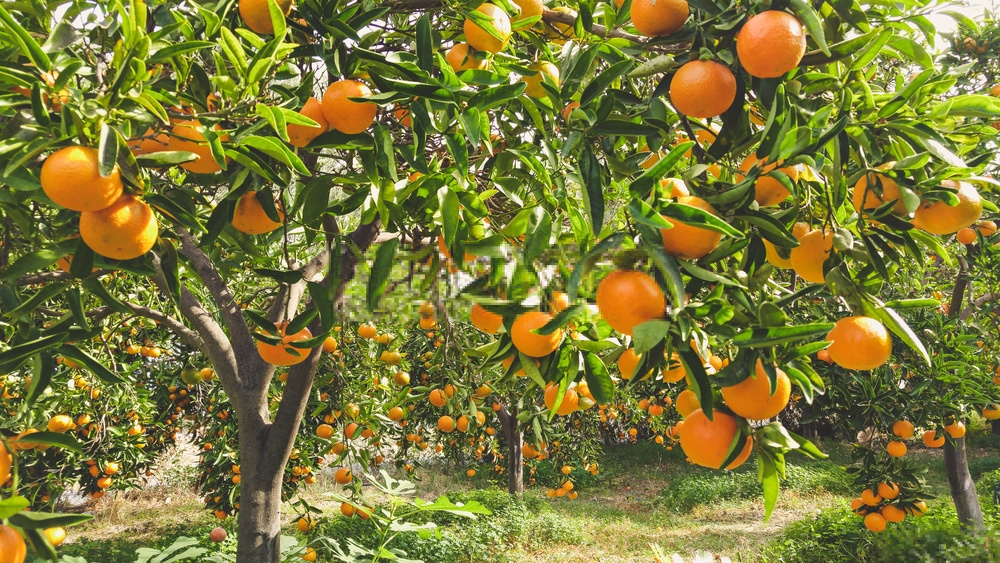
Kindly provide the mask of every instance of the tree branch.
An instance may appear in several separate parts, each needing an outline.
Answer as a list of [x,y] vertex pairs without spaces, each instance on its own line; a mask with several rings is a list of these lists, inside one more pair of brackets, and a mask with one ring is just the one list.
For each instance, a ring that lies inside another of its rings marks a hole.
[[199,350],[208,356],[208,348],[204,339],[196,331],[192,330],[185,325],[180,320],[166,314],[157,310],[131,303],[125,303],[136,315],[158,321],[163,326],[170,330],[184,343]]

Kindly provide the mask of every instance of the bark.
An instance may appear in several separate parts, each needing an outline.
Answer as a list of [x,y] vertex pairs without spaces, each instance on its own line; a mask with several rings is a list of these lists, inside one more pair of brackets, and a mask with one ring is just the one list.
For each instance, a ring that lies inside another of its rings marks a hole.
[[959,521],[977,530],[983,528],[983,516],[974,482],[969,471],[964,438],[953,440],[948,439],[944,447],[946,472],[949,480],[950,490],[956,509]]
[[508,445],[507,465],[508,477],[508,493],[513,494],[520,494],[524,491],[523,474],[523,460],[521,448],[523,441],[523,434],[517,427],[517,406],[512,406],[510,412],[506,407],[502,407],[497,413]]
[[1000,434],[1000,420],[995,420],[991,422],[992,434]]
[[236,560],[242,563],[275,563],[280,561],[280,525],[281,491],[283,471],[274,471],[263,453],[263,436],[240,432],[240,442],[241,486],[237,536],[238,542]]

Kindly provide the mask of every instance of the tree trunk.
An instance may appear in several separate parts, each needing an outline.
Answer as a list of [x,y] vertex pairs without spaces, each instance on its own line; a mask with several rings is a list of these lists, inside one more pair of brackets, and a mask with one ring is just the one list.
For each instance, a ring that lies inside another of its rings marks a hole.
[[265,466],[263,451],[258,443],[255,448],[249,444],[242,444],[240,449],[241,479],[238,520],[238,543],[236,560],[240,563],[275,563],[281,561],[280,552],[280,517],[283,464],[277,471]]
[[991,423],[992,430],[992,434],[1000,434],[1000,420],[993,420]]
[[968,466],[964,438],[953,440],[947,439],[944,447],[945,459],[945,467],[949,482],[951,495],[956,508],[959,521],[980,530],[983,526],[983,516],[974,482],[971,477]]
[[510,412],[506,407],[502,407],[497,413],[508,445],[507,465],[508,479],[508,493],[513,494],[520,494],[524,491],[523,474],[523,458],[521,449],[524,435],[517,428],[517,408],[512,406]]

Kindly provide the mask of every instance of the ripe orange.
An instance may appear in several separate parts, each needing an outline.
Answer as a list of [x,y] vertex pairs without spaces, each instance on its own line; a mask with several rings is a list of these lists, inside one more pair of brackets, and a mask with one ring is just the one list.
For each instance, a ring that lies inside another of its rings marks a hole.
[[349,518],[354,516],[356,512],[356,508],[350,503],[345,501],[341,504],[340,508],[342,515]]
[[750,17],[738,33],[736,39],[737,55],[742,66],[750,75],[760,78],[779,78],[797,66],[805,53],[806,39],[802,24],[793,16],[786,12],[775,10],[768,10]]
[[976,243],[977,237],[976,230],[967,227],[962,229],[957,232],[956,237],[957,241],[962,244],[966,245],[970,245]]
[[[669,229],[661,229],[661,233],[664,249],[670,254],[681,259],[692,260],[700,259],[712,252],[718,245],[721,240],[721,233],[691,224],[687,224],[679,220],[664,217],[674,226]],[[682,196],[677,198],[677,203],[688,205],[715,215],[719,215],[714,208],[704,200],[695,196]]]
[[982,200],[977,190],[969,183],[950,180],[944,180],[942,186],[958,189],[956,195],[959,201],[955,206],[950,206],[943,201],[927,202],[918,207],[914,214],[913,224],[918,228],[936,235],[945,235],[955,233],[961,229],[975,224],[980,218],[983,208]]
[[542,327],[553,318],[547,313],[534,311],[523,313],[518,316],[512,324],[510,337],[515,347],[522,353],[531,357],[543,357],[555,351],[562,340],[563,332],[561,328],[554,331],[548,335],[542,335],[531,332]]
[[541,84],[543,80],[552,84],[558,87],[560,80],[560,75],[558,67],[550,62],[546,61],[538,61],[531,64],[528,68],[537,72],[533,75],[527,76],[523,76],[522,80],[526,85],[524,93],[530,97],[539,99],[547,97],[548,93]]
[[[791,192],[776,178],[768,175],[771,171],[775,170],[776,166],[757,159],[755,152],[751,152],[744,160],[739,167],[744,175],[737,175],[737,180],[741,180],[756,165],[761,167],[761,174],[755,182],[755,200],[761,208],[776,205],[790,196]],[[798,179],[799,171],[797,166],[787,166],[777,170],[785,174],[794,182]]]
[[46,537],[53,546],[59,546],[64,542],[67,536],[65,528],[61,527],[45,528],[43,532]]
[[129,260],[143,255],[152,248],[158,236],[158,223],[150,207],[134,196],[125,194],[107,208],[96,211],[83,212],[80,217],[79,228],[82,239],[92,250],[105,257],[120,260]]
[[645,322],[662,318],[665,314],[666,304],[665,296],[653,277],[643,272],[635,270],[615,270],[605,276],[599,284],[596,293],[596,304],[601,317],[617,331],[632,337],[635,326]]
[[874,512],[865,516],[864,522],[867,529],[875,533],[879,533],[885,530],[886,526],[886,519],[879,513]]
[[[180,121],[175,124],[172,130],[173,137],[168,141],[168,150],[190,152],[198,155],[199,159],[179,165],[184,169],[199,174],[211,174],[220,171],[221,167],[213,158],[210,149],[203,132],[206,128],[197,120]],[[223,133],[219,135],[221,141],[229,141],[228,134]],[[222,131],[218,124],[212,128],[216,131]]]
[[92,148],[79,146],[71,146],[57,150],[46,159],[41,168],[40,181],[44,193],[57,205],[75,211],[97,211],[107,208],[118,200],[123,192],[123,186],[117,165],[107,177],[101,177],[98,167],[98,151]]
[[373,339],[377,334],[377,330],[375,326],[369,323],[366,323],[359,326],[358,330],[358,334],[360,338],[367,339]]
[[296,527],[300,533],[306,533],[313,529],[316,525],[314,520],[308,516],[303,516],[296,521]]
[[[695,464],[714,469],[720,469],[723,462],[727,456],[730,445],[739,432],[736,420],[733,416],[717,411],[713,411],[713,419],[709,420],[703,411],[699,408],[686,417],[680,431],[680,441],[682,449],[687,457]],[[744,452],[749,456],[746,450],[750,445],[748,441],[740,455],[742,458]],[[738,459],[727,468],[736,468]]]
[[0,487],[11,477],[11,471],[10,473],[12,462],[11,457],[3,443],[4,442],[0,442]]
[[622,352],[617,361],[617,365],[619,369],[622,379],[628,380],[632,379],[641,360],[640,356],[636,354],[634,348],[628,348]]
[[988,237],[994,234],[997,230],[997,226],[996,222],[989,220],[991,221],[984,221],[978,224],[977,229],[984,237]]
[[323,351],[327,353],[332,353],[336,351],[338,347],[338,343],[336,339],[332,336],[327,336],[322,345]]
[[316,122],[319,126],[313,127],[303,125],[291,124],[287,125],[287,134],[292,145],[301,148],[305,147],[320,135],[328,131],[330,126],[323,112],[321,101],[311,96],[298,113]]
[[675,402],[675,406],[679,414],[685,419],[694,412],[700,409],[700,402],[697,395],[691,389],[686,389],[679,393]]
[[488,334],[496,334],[503,325],[503,316],[489,311],[477,303],[472,306],[470,313],[470,321],[473,326],[479,330]]
[[437,426],[438,429],[443,432],[448,433],[452,432],[456,427],[455,421],[451,416],[443,415],[438,419]]
[[267,215],[257,197],[255,192],[250,191],[242,195],[237,204],[232,221],[232,225],[237,230],[249,234],[257,235],[270,232],[281,227],[285,216],[280,202],[276,202],[276,207],[282,222],[274,222]]
[[934,430],[927,430],[922,436],[923,443],[929,448],[938,448],[944,446],[945,440],[943,433],[939,433]]
[[410,375],[406,372],[401,371],[395,373],[393,377],[393,382],[397,385],[402,386],[407,386],[410,382]]
[[398,406],[390,408],[387,414],[388,418],[393,421],[398,421],[402,420],[404,416],[404,412],[402,408]]
[[446,60],[456,73],[466,70],[489,70],[489,60],[477,58],[474,56],[467,43],[458,43],[449,49],[445,56]]
[[872,506],[878,506],[884,499],[876,491],[872,489],[866,489],[862,491],[861,498],[865,505]]
[[833,250],[833,232],[827,229],[816,229],[796,237],[800,245],[791,250],[790,261],[795,272],[804,279],[812,283],[822,283],[826,280],[823,268],[824,263]]
[[886,447],[888,453],[892,456],[897,458],[902,457],[907,453],[907,447],[905,443],[901,441],[890,441]]
[[923,500],[919,500],[914,502],[914,506],[907,509],[907,512],[912,515],[918,517],[923,516],[927,511],[927,505]]
[[317,427],[316,432],[317,436],[322,439],[329,439],[333,436],[334,432],[334,428],[327,424],[322,424]]
[[18,563],[23,563],[26,557],[27,549],[25,541],[21,536],[14,528],[4,525],[0,525],[0,554],[3,554],[5,562]]
[[966,433],[966,427],[963,421],[957,421],[943,427],[945,431],[954,439],[958,439],[964,437]]
[[669,97],[675,109],[686,116],[698,118],[711,118],[721,115],[733,104],[736,94],[736,80],[729,68],[715,61],[692,60],[684,64],[674,75],[669,88]]
[[448,396],[440,389],[434,389],[429,393],[428,398],[429,402],[434,406],[440,408],[446,405]]
[[850,507],[852,511],[859,515],[863,515],[865,513],[862,509],[865,505],[861,498],[853,498],[850,503]]
[[987,420],[1000,420],[1000,407],[994,404],[989,407],[982,409],[982,416]]
[[874,369],[886,363],[892,353],[892,345],[889,332],[881,322],[873,318],[861,316],[851,316],[839,320],[825,338],[833,343],[827,348],[833,361],[845,369],[858,370],[869,370]]
[[[556,411],[556,415],[565,416],[577,410],[579,402],[579,394],[573,389],[567,389],[564,394],[563,399]],[[545,387],[544,396],[544,401],[546,406],[550,411],[553,409],[558,392],[558,385],[551,383]]]
[[764,420],[774,417],[786,407],[789,401],[791,390],[791,382],[783,370],[777,369],[776,389],[772,395],[770,387],[770,381],[759,358],[755,367],[755,374],[734,385],[721,389],[726,406],[736,414],[751,420]]
[[290,346],[291,343],[308,339],[313,336],[307,327],[294,334],[286,334],[287,322],[275,327],[277,334],[272,333],[271,336],[281,335],[281,344],[272,344],[262,341],[256,341],[257,349],[262,359],[275,366],[291,366],[305,361],[311,352],[307,349],[301,349]]
[[342,485],[351,483],[353,480],[353,475],[350,469],[344,468],[339,468],[335,473],[335,482]]
[[899,420],[894,423],[892,427],[892,431],[894,435],[904,440],[906,440],[912,437],[914,433],[914,427],[912,423],[906,420]]
[[47,425],[47,429],[51,432],[61,433],[72,429],[74,425],[72,418],[66,415],[56,415],[49,419]]
[[673,383],[678,382],[685,378],[687,374],[686,370],[678,354],[674,351],[666,366],[664,366],[662,374],[662,380],[667,383]]
[[[887,202],[894,202],[891,213],[896,216],[905,217],[908,213],[895,180],[885,175],[869,171],[857,181],[853,189],[852,203],[856,211],[860,214],[864,211],[874,210]],[[890,162],[882,165],[878,168],[891,168],[895,163]]]
[[897,484],[890,482],[883,482],[878,485],[878,494],[884,498],[890,500],[897,498],[900,492]]
[[687,0],[633,0],[630,13],[632,21],[639,33],[648,37],[655,37],[669,35],[681,30],[689,15],[689,6]]
[[896,523],[901,522],[905,519],[906,512],[893,504],[885,505],[881,510],[881,515],[885,518],[886,522]]
[[322,109],[327,121],[333,129],[346,134],[359,134],[367,130],[375,120],[378,110],[378,105],[368,102],[354,102],[350,98],[369,98],[374,94],[366,84],[353,80],[339,80],[329,85],[324,94],[322,102]]
[[[268,0],[239,0],[239,5],[238,7],[240,15],[246,25],[257,34],[273,34],[274,30],[268,5]],[[275,2],[283,14],[287,16],[291,12],[292,0],[275,0]]]
[[500,37],[499,39],[493,36],[477,23],[467,17],[464,24],[464,31],[468,44],[475,49],[495,53],[501,51],[506,47],[512,32],[509,16],[498,6],[488,3],[478,6],[477,11],[488,17],[493,27]]

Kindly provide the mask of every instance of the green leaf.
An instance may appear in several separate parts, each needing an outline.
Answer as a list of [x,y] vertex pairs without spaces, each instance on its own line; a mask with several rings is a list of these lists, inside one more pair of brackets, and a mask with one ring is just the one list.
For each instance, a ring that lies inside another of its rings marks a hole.
[[30,434],[24,438],[25,442],[51,446],[63,448],[78,453],[83,453],[82,445],[71,434],[67,434],[44,431]]
[[217,43],[209,41],[196,41],[186,40],[183,42],[171,45],[159,50],[146,61],[148,65],[167,62],[175,56],[182,55],[203,49],[214,47]]
[[260,151],[290,167],[303,176],[308,176],[312,174],[299,157],[288,148],[288,146],[272,138],[252,135],[240,139],[243,145],[248,146]]
[[633,332],[634,349],[636,353],[641,355],[652,349],[666,337],[673,323],[662,320],[650,320],[642,323],[634,327]]
[[596,354],[589,352],[582,353],[584,363],[585,377],[591,393],[598,404],[605,404],[609,403],[613,400],[614,396],[615,387],[606,366]]
[[5,313],[6,317],[14,319],[32,311],[49,300],[61,294],[69,288],[68,282],[54,282],[45,285],[28,299],[24,301],[17,307]]
[[27,393],[26,402],[29,405],[33,404],[44,392],[49,385],[53,374],[55,370],[55,365],[54,358],[49,354],[37,354],[32,357],[32,379]]
[[374,260],[372,264],[371,273],[367,286],[367,306],[369,311],[373,311],[377,308],[380,299],[388,284],[395,261],[396,251],[399,243],[399,239],[390,239],[379,246]]
[[[39,45],[34,40],[31,36],[11,15],[1,4],[0,7],[0,19],[11,32],[11,37],[25,56],[38,68],[42,71],[49,71],[51,68],[51,61]],[[14,2],[7,5],[14,7]]]
[[23,275],[38,271],[48,267],[55,263],[67,254],[68,249],[58,248],[40,250],[23,255],[7,268],[0,277],[0,280],[6,281],[10,281]]
[[70,344],[63,344],[57,350],[59,354],[76,361],[81,364],[104,382],[113,384],[122,383],[125,381],[106,368],[97,360],[85,352]]
[[426,72],[432,72],[434,67],[434,50],[432,44],[432,36],[429,18],[429,14],[425,13],[417,22],[416,29],[416,47],[419,67]]
[[713,389],[707,373],[701,359],[695,351],[685,346],[684,349],[676,350],[687,372],[689,381],[693,383],[693,390],[698,396],[701,409],[709,420],[713,419],[714,400]]
[[692,148],[695,143],[691,141],[681,143],[661,158],[651,167],[630,184],[629,190],[633,197],[640,199],[645,199],[648,195],[657,181],[673,169],[677,162],[681,160],[686,152]]
[[470,98],[467,103],[469,108],[475,108],[481,111],[488,110],[503,104],[520,96],[527,85],[523,82],[490,87],[479,91]]
[[267,4],[270,12],[270,16],[273,27],[273,33],[276,39],[283,37],[286,33],[287,25],[286,18],[281,8],[275,0],[267,0]]
[[743,233],[717,216],[711,213],[690,205],[674,202],[672,202],[663,209],[663,214],[668,220],[672,219],[676,219],[686,224],[695,226],[715,231],[734,238],[741,239],[744,237]]
[[541,335],[549,335],[564,326],[572,319],[584,313],[587,309],[586,303],[579,302],[561,311],[543,326],[531,332]]
[[820,335],[824,335],[833,328],[834,323],[815,323],[813,324],[764,328],[754,328],[742,331],[733,338],[733,345],[740,347],[763,347],[796,341]]
[[567,284],[567,295],[570,302],[574,302],[576,300],[579,287],[583,275],[589,268],[588,264],[592,258],[621,245],[627,238],[627,234],[623,232],[616,232],[597,243],[594,247],[583,256],[574,269]]
[[901,316],[894,310],[886,306],[874,307],[875,316],[881,321],[908,346],[920,355],[924,360],[928,366],[931,366],[931,357],[921,341]]
[[804,0],[789,0],[789,4],[795,13],[805,26],[823,53],[830,56],[831,52],[826,42],[823,24],[819,16],[813,8],[812,5]]
[[443,186],[437,191],[438,202],[442,218],[442,230],[446,246],[449,248],[455,243],[458,229],[459,219],[459,211],[460,203],[457,194],[447,186]]
[[30,505],[30,503],[25,497],[15,496],[7,499],[0,500],[0,520],[9,518]]
[[636,63],[630,57],[613,64],[598,75],[589,83],[582,93],[580,103],[581,107],[589,105],[595,99],[599,96],[604,95],[606,90],[610,85],[624,74],[632,69]]
[[592,231],[595,235],[599,234],[603,226],[605,213],[604,180],[598,159],[590,147],[585,146],[579,159],[579,170],[585,188],[583,192],[585,208],[591,220]]
[[765,450],[758,450],[758,481],[762,484],[765,509],[765,522],[768,521],[777,501],[779,490],[779,480],[773,455]]

